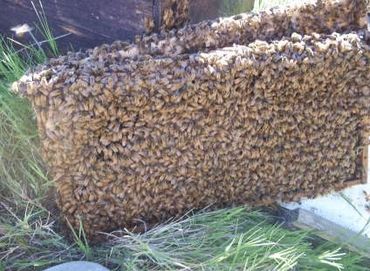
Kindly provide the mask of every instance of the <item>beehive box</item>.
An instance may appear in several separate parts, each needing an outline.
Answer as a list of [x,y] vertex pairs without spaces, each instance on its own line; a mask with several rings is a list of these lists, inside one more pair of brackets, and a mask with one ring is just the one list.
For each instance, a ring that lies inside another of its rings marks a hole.
[[243,14],[229,18],[187,26],[182,29],[138,38],[134,44],[118,42],[81,53],[71,53],[36,68],[14,85],[14,90],[27,97],[31,101],[36,112],[44,159],[49,166],[59,194],[59,204],[63,214],[76,227],[81,219],[88,234],[125,227],[131,228],[144,223],[151,224],[188,211],[210,205],[248,204],[256,205],[314,196],[361,182],[366,174],[363,169],[363,150],[367,143],[369,107],[370,52],[362,19],[365,15],[366,2],[361,0],[324,1],[290,9],[276,9],[256,14]]
[[[35,8],[40,11],[42,9],[47,16],[48,24],[56,37],[59,37],[58,42],[58,46],[61,51],[65,52],[71,48],[71,42],[76,50],[82,48],[86,49],[107,42],[112,43],[115,39],[128,40],[133,40],[136,35],[144,33],[151,30],[162,29],[177,28],[181,26],[190,19],[194,21],[194,17],[189,10],[189,0],[110,0],[109,2],[97,0],[70,0],[44,1],[41,8],[39,2],[33,3],[29,0],[18,0],[16,1],[2,1],[1,6],[2,16],[0,16],[0,32],[2,36],[10,36],[22,44],[29,43],[34,43],[32,36],[26,33],[23,35],[17,35],[11,30],[24,23],[32,24],[39,19],[33,9]],[[216,0],[192,0],[192,7],[197,10],[201,10],[209,16],[214,18],[217,14],[216,11],[210,12],[204,4],[208,5]],[[40,41],[45,39],[39,31],[33,31],[33,36]],[[197,15],[198,19],[205,17]]]

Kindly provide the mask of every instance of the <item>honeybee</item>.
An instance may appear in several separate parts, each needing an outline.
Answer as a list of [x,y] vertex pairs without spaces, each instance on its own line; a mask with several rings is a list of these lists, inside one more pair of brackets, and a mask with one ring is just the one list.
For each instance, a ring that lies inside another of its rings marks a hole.
[[[322,1],[319,12],[312,6],[239,16],[235,18],[210,21],[168,32],[139,37],[132,44],[116,43],[101,46],[82,54],[69,54],[40,67],[33,76],[24,77],[20,82],[36,110],[39,129],[44,150],[42,155],[52,170],[60,198],[60,205],[67,218],[77,223],[78,215],[83,215],[89,234],[99,230],[107,230],[107,221],[120,226],[134,225],[133,218],[159,219],[173,215],[181,215],[187,209],[204,206],[207,202],[265,204],[280,199],[286,200],[315,195],[349,185],[344,179],[359,178],[366,174],[358,166],[366,142],[363,133],[369,127],[365,119],[370,113],[365,98],[369,94],[368,87],[369,55],[359,34],[323,34],[329,25],[352,28],[352,22],[342,23],[342,17],[354,11],[335,12],[331,10],[335,5]],[[177,25],[176,17],[185,18],[188,1],[170,1],[163,11],[163,21],[169,28]],[[329,16],[324,25],[316,22],[324,16]],[[272,22],[290,27],[274,29]]]

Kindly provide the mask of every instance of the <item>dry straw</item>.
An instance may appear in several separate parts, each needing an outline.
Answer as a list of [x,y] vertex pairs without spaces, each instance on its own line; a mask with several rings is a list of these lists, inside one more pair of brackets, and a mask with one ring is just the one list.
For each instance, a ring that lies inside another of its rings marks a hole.
[[339,1],[328,1],[287,9],[276,9],[256,14],[244,14],[188,26],[178,30],[141,37],[131,44],[117,42],[112,45],[105,45],[83,53],[72,53],[50,61],[22,78],[13,88],[31,100],[36,111],[44,158],[56,183],[60,207],[65,217],[76,227],[81,220],[88,234],[160,221],[194,208],[201,208],[211,204],[218,206],[247,203],[253,205],[267,204],[279,200],[296,200],[303,196],[314,196],[361,182],[365,177],[362,164],[368,126],[367,119],[369,115],[370,49],[364,38],[363,20],[367,4],[361,0]]

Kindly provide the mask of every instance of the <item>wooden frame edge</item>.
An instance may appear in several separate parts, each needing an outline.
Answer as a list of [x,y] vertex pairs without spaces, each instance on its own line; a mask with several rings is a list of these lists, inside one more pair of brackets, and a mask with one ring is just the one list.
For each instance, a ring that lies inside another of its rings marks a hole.
[[[361,183],[366,184],[368,181],[368,156],[369,146],[367,143],[364,147],[364,149],[362,151],[362,174]],[[367,136],[367,141],[365,142],[369,143],[368,140],[368,134]]]

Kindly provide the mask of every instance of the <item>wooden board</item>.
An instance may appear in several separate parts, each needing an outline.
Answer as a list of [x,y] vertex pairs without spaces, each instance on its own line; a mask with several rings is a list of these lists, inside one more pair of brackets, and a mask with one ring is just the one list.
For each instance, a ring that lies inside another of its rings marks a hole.
[[286,224],[288,225],[307,230],[314,230],[316,235],[320,236],[322,238],[327,240],[345,245],[348,248],[361,254],[366,257],[369,257],[370,249],[370,239],[361,233],[355,232],[345,227],[318,215],[311,211],[305,210],[300,208],[293,210],[289,210],[281,207],[281,213],[286,219]]
[[[44,0],[42,1],[48,21],[55,36],[59,36],[70,32],[70,35],[58,41],[61,48],[65,51],[72,47],[76,50],[90,48],[105,43],[110,43],[116,40],[131,40],[137,35],[145,32],[145,22],[146,18],[153,18],[153,13],[159,12],[154,8],[154,4],[160,2],[160,6],[165,7],[168,0],[107,0],[103,1],[95,0]],[[0,0],[0,8],[1,12],[0,21],[0,35],[11,37],[25,44],[30,38],[28,34],[23,37],[15,37],[11,29],[12,27],[26,23],[33,26],[37,19],[30,0]],[[191,0],[190,9],[190,22],[195,23],[205,19],[211,19],[221,16],[225,16],[241,12],[247,11],[252,9],[254,0]],[[43,39],[39,34],[35,32],[35,35],[39,41]],[[40,8],[38,0],[34,1],[37,8]]]
[[[92,0],[81,0],[77,1],[71,0],[44,0],[43,5],[49,23],[53,31],[55,36],[71,33],[71,35],[60,40],[59,44],[66,49],[72,45],[76,49],[92,47],[119,39],[132,40],[135,35],[144,31],[144,18],[152,16],[152,0],[108,0],[104,1]],[[15,26],[26,23],[33,26],[37,19],[30,0],[0,0],[1,13],[0,20],[0,34],[7,36],[14,36],[10,29]],[[25,38],[16,38],[23,43],[27,36],[25,34]],[[35,1],[36,6],[39,8],[39,3]],[[39,34],[36,39],[42,39]]]
[[[369,175],[369,160],[368,162],[369,156],[369,145],[362,150],[362,177],[363,175],[362,183],[368,183],[369,178],[368,173]],[[369,143],[370,136],[368,132],[365,136],[366,140],[368,145]]]

